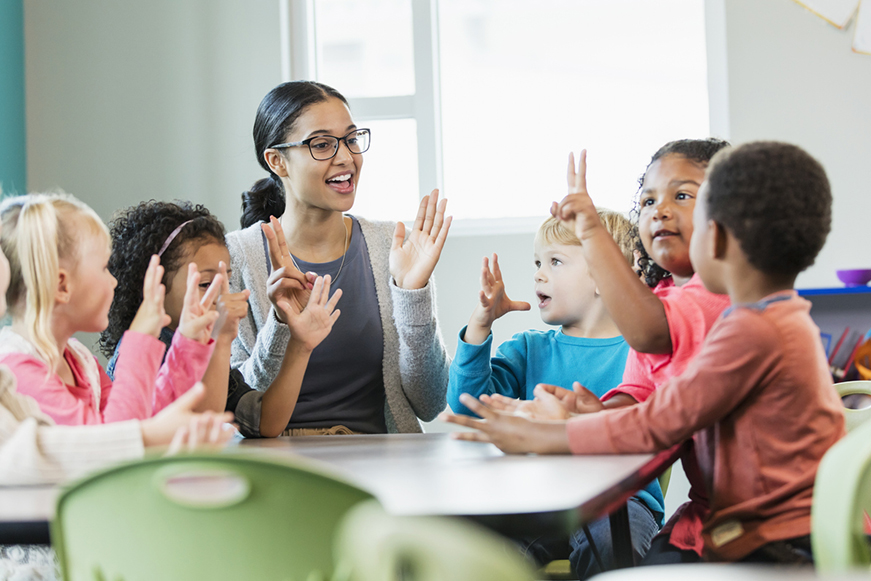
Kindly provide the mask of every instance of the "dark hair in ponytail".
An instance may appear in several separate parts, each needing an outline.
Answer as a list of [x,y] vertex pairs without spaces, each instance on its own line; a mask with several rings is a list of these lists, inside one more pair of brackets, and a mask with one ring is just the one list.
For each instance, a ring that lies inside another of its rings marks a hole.
[[324,84],[312,81],[293,81],[280,84],[269,92],[263,99],[258,108],[253,129],[253,137],[258,163],[271,175],[257,181],[250,189],[242,194],[242,215],[240,221],[243,228],[268,219],[270,215],[281,216],[285,209],[285,197],[280,178],[271,171],[264,157],[265,150],[275,145],[286,141],[296,122],[309,106],[335,98],[340,100],[347,105],[347,101],[338,91]]

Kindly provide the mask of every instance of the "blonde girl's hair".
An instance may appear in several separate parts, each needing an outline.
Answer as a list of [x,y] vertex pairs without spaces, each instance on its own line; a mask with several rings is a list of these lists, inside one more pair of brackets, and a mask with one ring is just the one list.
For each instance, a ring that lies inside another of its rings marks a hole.
[[10,263],[10,283],[7,293],[7,301],[14,318],[23,317],[30,339],[38,354],[53,371],[60,360],[61,355],[51,329],[51,323],[61,260],[68,261],[75,265],[80,260],[80,243],[92,236],[100,237],[109,245],[110,239],[107,227],[95,212],[83,202],[65,193],[19,195],[5,200],[0,205],[0,219],[3,223],[0,244]]
[[[614,239],[629,265],[634,265],[634,257],[635,239],[632,226],[627,217],[618,212],[606,209],[597,209],[598,216],[604,227]],[[537,235],[549,244],[581,245],[580,241],[572,230],[556,218],[550,216],[540,227]]]

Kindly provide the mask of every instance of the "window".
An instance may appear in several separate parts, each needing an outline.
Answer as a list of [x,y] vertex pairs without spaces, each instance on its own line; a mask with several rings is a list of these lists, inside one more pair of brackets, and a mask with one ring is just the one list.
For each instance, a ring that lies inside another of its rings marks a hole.
[[[668,140],[709,135],[704,9],[702,0],[489,0],[287,0],[308,5],[307,17],[313,24],[302,48],[298,37],[289,50],[314,53],[313,68],[304,75],[331,84],[348,97],[358,124],[373,127],[373,139],[355,212],[379,219],[412,219],[418,198],[441,183],[458,231],[471,227],[477,231],[534,230],[546,214],[550,203],[564,196],[567,152],[588,148],[588,185],[597,205],[628,212],[637,188],[637,181],[654,151]],[[383,143],[403,143],[402,147],[379,148]]]

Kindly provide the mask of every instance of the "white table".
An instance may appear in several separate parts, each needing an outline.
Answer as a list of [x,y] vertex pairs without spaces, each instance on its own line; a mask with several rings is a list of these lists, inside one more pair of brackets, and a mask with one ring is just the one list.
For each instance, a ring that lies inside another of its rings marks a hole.
[[[678,454],[675,450],[659,454],[608,456],[557,456],[505,455],[492,445],[454,440],[447,434],[407,434],[401,435],[323,436],[251,440],[242,440],[232,451],[300,456],[316,460],[328,469],[374,494],[389,513],[400,515],[445,515],[469,517],[506,534],[525,533],[538,529],[567,530],[611,512],[671,463]],[[52,519],[58,487],[0,487],[0,543],[48,542],[48,523]]]

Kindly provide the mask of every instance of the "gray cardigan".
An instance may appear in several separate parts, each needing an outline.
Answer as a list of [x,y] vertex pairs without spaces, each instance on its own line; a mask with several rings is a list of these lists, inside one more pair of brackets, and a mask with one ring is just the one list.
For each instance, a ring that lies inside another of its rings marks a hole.
[[[368,221],[357,217],[365,240],[373,273],[383,332],[383,379],[385,391],[385,421],[389,432],[422,432],[418,419],[431,422],[445,408],[450,363],[436,319],[435,285],[432,278],[424,289],[406,291],[393,284],[389,271],[389,256],[395,223]],[[275,318],[267,293],[268,274],[260,223],[227,234],[232,270],[230,285],[232,292],[251,291],[248,316],[240,322],[239,333],[232,347],[231,366],[240,370],[248,384],[259,390],[266,390],[277,374],[290,336],[289,328]]]

